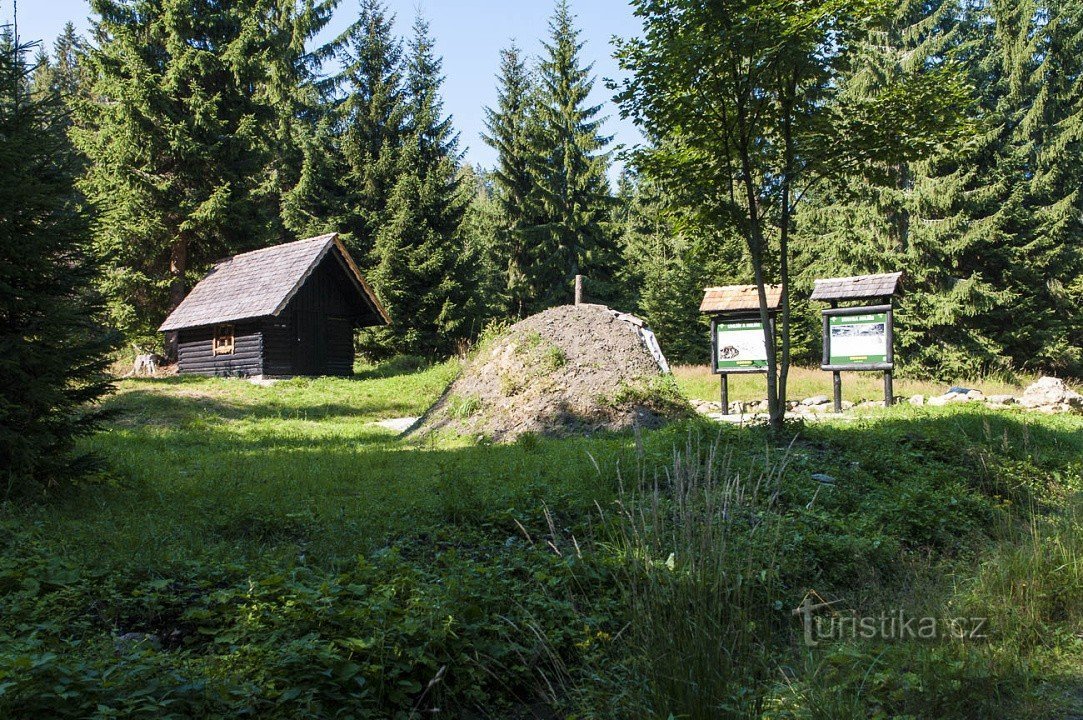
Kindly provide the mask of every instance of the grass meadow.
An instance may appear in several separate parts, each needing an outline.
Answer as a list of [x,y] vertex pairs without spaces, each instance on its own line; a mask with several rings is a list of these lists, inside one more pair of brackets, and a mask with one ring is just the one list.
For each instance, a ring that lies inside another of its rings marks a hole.
[[[359,368],[354,379],[294,379],[263,388],[241,380],[189,378],[123,380],[106,404],[111,418],[85,445],[104,460],[101,476],[38,504],[5,503],[0,512],[0,717],[101,718],[764,718],[1068,718],[1083,711],[1083,417],[990,410],[977,405],[873,410],[848,421],[790,425],[784,435],[692,419],[654,432],[559,439],[528,435],[507,446],[470,438],[404,439],[374,421],[422,414],[457,373],[456,362],[423,367],[400,362]],[[941,620],[983,618],[983,638],[941,633],[933,638],[845,635],[808,643],[798,607],[806,597],[825,598],[824,618],[877,617],[894,611]],[[718,380],[701,369],[679,368],[675,374],[686,395],[714,400]],[[830,393],[830,375],[804,369],[795,373],[792,397]],[[878,382],[852,375],[844,380],[848,399],[877,398]],[[738,378],[730,385],[733,399],[760,398],[754,379]],[[941,392],[941,386],[897,381],[898,394]],[[1014,390],[998,383],[974,383],[988,393]]]
[[[681,365],[673,368],[673,373],[682,389],[688,397],[703,400],[718,401],[720,396],[720,379],[705,365]],[[832,374],[816,368],[793,367],[790,371],[787,387],[788,400],[798,400],[819,395],[832,397]],[[843,399],[856,403],[867,400],[883,401],[883,375],[879,372],[851,372],[842,374]],[[767,397],[764,376],[759,374],[731,374],[729,378],[729,396],[732,401],[756,401]],[[987,395],[1004,394],[1021,395],[1024,387],[1037,378],[1021,377],[1012,382],[1004,379],[988,378],[961,379],[951,384],[981,390]],[[896,377],[893,381],[893,395],[907,397],[920,394],[928,398],[943,394],[949,388],[948,384],[905,377]]]

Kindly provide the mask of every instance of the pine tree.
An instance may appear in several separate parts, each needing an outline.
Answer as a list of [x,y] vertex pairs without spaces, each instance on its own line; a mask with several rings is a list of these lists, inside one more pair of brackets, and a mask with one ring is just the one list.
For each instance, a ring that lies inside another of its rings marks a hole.
[[[996,144],[996,134],[977,127],[967,142],[945,142],[921,159],[903,163],[870,163],[845,176],[829,179],[801,210],[796,251],[800,271],[797,286],[808,293],[814,278],[904,270],[904,292],[897,317],[898,363],[947,379],[989,369],[1003,348],[986,319],[1009,305],[1013,299],[999,278],[1003,268],[1003,248],[1010,239],[1006,225],[1013,209],[995,193],[997,169],[981,161]],[[973,51],[966,41],[970,19],[955,0],[934,1],[912,0],[895,5],[892,15],[868,29],[863,42],[856,42],[841,97],[850,102],[860,102],[894,83],[955,61],[959,53]],[[818,310],[803,304],[807,331],[819,326]],[[819,355],[818,341],[805,346],[807,361]]]
[[388,218],[378,230],[373,252],[375,261],[370,278],[391,319],[391,326],[364,333],[364,345],[371,354],[410,353],[431,356],[452,353],[458,340],[463,340],[479,328],[471,328],[470,278],[459,231],[466,205],[466,196],[460,188],[458,137],[452,126],[451,116],[444,116],[440,93],[442,60],[435,55],[427,22],[418,17],[410,45],[405,84],[407,95],[407,133],[399,154],[398,179],[390,196]]
[[288,221],[291,227],[303,232],[322,232],[333,229],[343,234],[343,240],[366,269],[377,261],[373,254],[377,233],[391,219],[390,197],[399,178],[401,163],[400,150],[406,136],[407,109],[403,73],[403,52],[401,42],[394,33],[394,20],[381,0],[361,0],[359,18],[326,50],[341,64],[341,70],[324,85],[330,107],[319,124],[318,132],[306,148],[302,182],[291,197]]
[[0,462],[3,496],[34,491],[89,467],[87,459],[73,454],[73,440],[91,430],[97,417],[87,406],[110,389],[105,370],[112,341],[96,321],[101,311],[89,289],[96,273],[88,251],[88,229],[74,185],[73,158],[65,136],[66,113],[56,89],[30,91],[29,72],[24,60],[26,49],[9,37],[0,43],[0,165],[6,170],[0,178]]
[[693,223],[683,222],[679,213],[666,200],[663,189],[658,184],[625,170],[618,185],[618,200],[622,207],[614,219],[621,229],[622,270],[619,278],[621,287],[636,289],[634,295],[622,298],[621,307],[632,307],[655,333],[668,360],[672,363],[703,363],[709,354],[709,321],[698,312],[704,286],[741,283],[748,273],[737,239],[712,236],[705,233]]
[[35,93],[46,94],[51,92],[59,94],[61,98],[67,101],[76,96],[82,84],[80,76],[79,65],[80,57],[86,52],[86,44],[76,31],[73,23],[68,21],[54,43],[52,57],[41,48],[36,59],[32,86]]
[[308,59],[303,50],[304,41],[326,20],[326,6],[297,5],[290,0],[246,0],[225,4],[178,0],[92,0],[97,47],[86,55],[90,89],[79,101],[74,139],[90,162],[81,186],[99,211],[96,246],[108,265],[104,284],[113,320],[135,345],[157,345],[156,325],[184,298],[192,271],[223,255],[282,241],[281,198],[291,180],[281,176],[296,153],[284,123],[295,116],[291,86],[305,84]]
[[526,234],[529,251],[530,312],[572,300],[574,275],[588,275],[591,296],[603,299],[612,292],[611,282],[616,266],[616,244],[606,224],[612,202],[606,176],[609,158],[606,148],[612,139],[601,135],[600,105],[589,105],[589,96],[593,86],[592,65],[581,65],[581,43],[567,0],[560,0],[550,22],[550,35],[537,73],[538,83],[533,114],[530,160],[533,182],[527,207],[530,214]]
[[522,317],[524,308],[532,305],[533,290],[529,282],[530,256],[526,234],[529,216],[527,204],[533,188],[531,111],[534,89],[531,76],[517,46],[502,50],[498,82],[498,100],[496,109],[485,108],[487,134],[482,135],[483,140],[498,152],[497,165],[492,175],[496,198],[504,218],[498,233],[498,245],[502,250],[505,277],[503,293],[507,312],[516,317]]

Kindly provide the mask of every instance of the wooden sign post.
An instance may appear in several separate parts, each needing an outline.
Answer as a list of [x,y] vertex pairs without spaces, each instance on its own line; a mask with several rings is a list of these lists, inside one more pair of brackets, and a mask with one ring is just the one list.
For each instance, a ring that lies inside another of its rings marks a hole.
[[[842,394],[841,371],[879,371],[884,373],[884,403],[886,408],[893,403],[894,334],[892,301],[902,273],[896,273],[816,280],[811,299],[829,302],[830,308],[822,311],[823,339],[822,369],[833,373],[834,412],[841,412]],[[865,301],[879,299],[883,304],[839,307],[841,301]]]
[[[707,288],[699,312],[711,315],[711,370],[720,376],[721,414],[729,414],[729,399],[728,378],[729,374],[767,373],[767,348],[762,320],[759,311],[759,297],[756,285],[744,285]],[[769,331],[773,337],[775,330],[774,319],[781,304],[781,286],[773,285],[766,288],[769,318]]]

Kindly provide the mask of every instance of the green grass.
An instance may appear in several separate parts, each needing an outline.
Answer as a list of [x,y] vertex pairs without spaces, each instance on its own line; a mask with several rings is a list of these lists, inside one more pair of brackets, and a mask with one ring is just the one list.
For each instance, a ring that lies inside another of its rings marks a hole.
[[[993,378],[960,380],[952,383],[941,383],[905,378],[894,378],[893,395],[907,397],[918,394],[929,397],[943,394],[952,385],[981,389],[986,395],[1003,394],[1020,395],[1024,387],[1036,378],[1023,378],[1018,385]],[[683,392],[692,399],[718,401],[720,396],[720,379],[706,366],[674,366],[673,372]],[[789,400],[798,400],[818,395],[832,397],[832,374],[815,368],[793,367],[790,372],[787,386]],[[883,400],[883,373],[873,372],[842,373],[843,399],[856,403],[865,400]],[[731,401],[757,401],[766,397],[765,378],[759,374],[734,374],[729,376],[729,396]]]
[[[105,430],[85,442],[108,463],[104,476],[35,505],[0,505],[0,717],[333,717],[419,717],[438,705],[448,717],[528,717],[541,706],[556,716],[641,717],[1045,717],[1083,683],[1078,500],[1083,484],[1083,418],[966,407],[881,409],[846,422],[793,425],[782,438],[758,428],[719,427],[697,417],[654,432],[557,440],[529,435],[508,446],[455,438],[403,439],[373,421],[422,414],[459,370],[455,362],[428,367],[405,361],[360,368],[355,379],[295,379],[263,388],[240,380],[185,378],[123,381],[105,406],[114,413]],[[941,610],[962,605],[995,616],[996,640],[980,646],[840,644],[806,653],[790,613],[810,587],[868,612],[895,604]],[[151,633],[159,646],[117,646],[124,633]],[[684,392],[712,379],[681,371]],[[794,382],[810,395],[819,379],[802,371]],[[812,473],[828,473],[836,482],[822,486]]]
[[[367,551],[393,537],[397,528],[438,523],[466,502],[496,509],[544,498],[578,507],[589,507],[605,493],[581,478],[595,472],[587,449],[596,461],[611,465],[632,446],[628,438],[544,443],[544,452],[523,450],[520,446],[480,447],[445,438],[438,444],[400,440],[394,432],[372,424],[379,419],[422,415],[458,370],[454,362],[420,371],[388,376],[373,368],[363,369],[356,379],[293,379],[262,388],[238,379],[125,380],[105,406],[116,415],[111,425],[87,445],[103,456],[110,469],[105,482],[30,512],[42,535],[55,541],[55,553],[85,563],[123,562],[151,565],[170,559],[231,558],[246,561],[279,552],[294,553],[299,542],[310,559],[331,561]],[[256,521],[264,526],[283,525],[282,538],[269,530],[247,533],[242,528]]]

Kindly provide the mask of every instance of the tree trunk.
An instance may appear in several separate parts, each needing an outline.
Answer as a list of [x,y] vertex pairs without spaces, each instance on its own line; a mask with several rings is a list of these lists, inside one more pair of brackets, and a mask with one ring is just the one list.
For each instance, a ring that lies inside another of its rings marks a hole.
[[[186,293],[185,275],[187,270],[190,241],[186,233],[180,232],[171,246],[170,263],[169,309],[171,313],[183,300]],[[176,361],[178,354],[178,334],[175,330],[166,334],[166,357],[171,361]]]
[[788,242],[791,223],[791,196],[794,156],[794,146],[792,134],[793,108],[798,76],[792,73],[787,84],[783,105],[783,128],[784,154],[781,185],[779,231],[780,235],[780,275],[781,297],[781,356],[779,374],[779,403],[783,414],[776,420],[772,415],[771,422],[773,427],[781,429],[787,402],[787,386],[791,355],[791,312],[789,296]]
[[748,241],[755,282],[758,294],[760,317],[764,334],[767,359],[767,396],[770,421],[773,429],[780,429],[785,415],[785,405],[779,403],[777,367],[775,338],[773,333],[767,304],[763,261],[765,245],[752,171],[751,159],[747,147],[743,139],[740,151],[743,181],[748,209],[749,235]]

